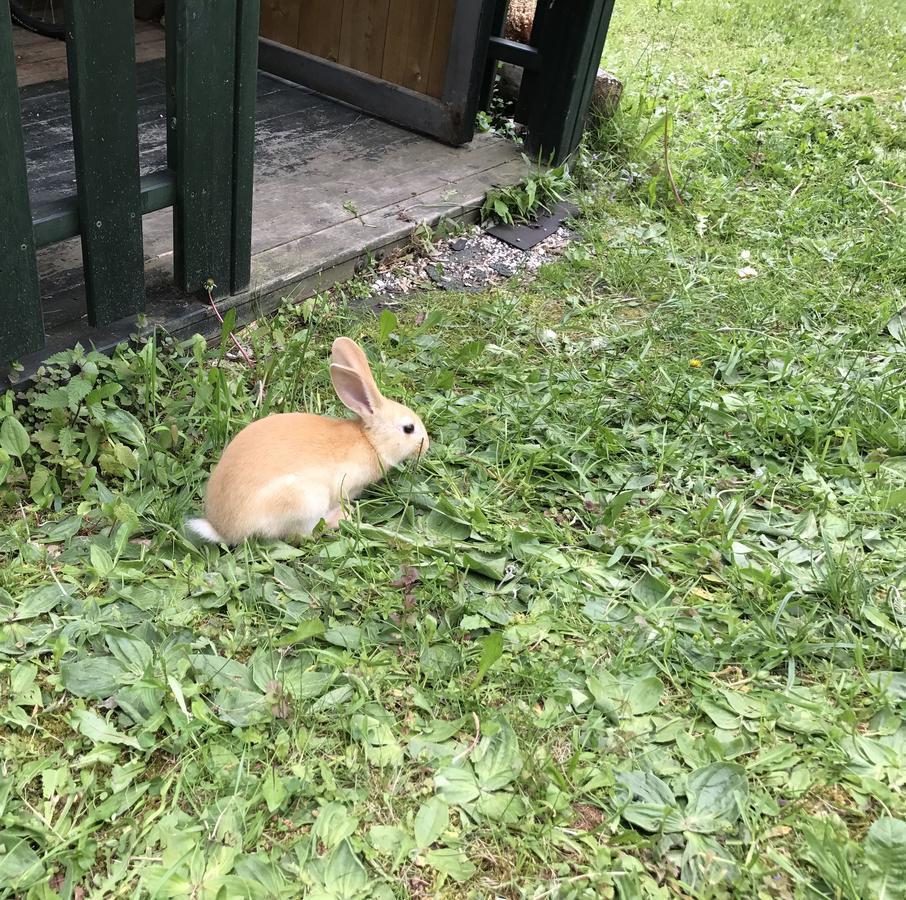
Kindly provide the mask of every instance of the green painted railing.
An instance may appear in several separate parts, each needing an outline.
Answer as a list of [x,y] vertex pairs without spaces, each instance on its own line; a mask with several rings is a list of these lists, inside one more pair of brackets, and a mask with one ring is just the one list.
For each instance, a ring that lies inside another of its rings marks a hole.
[[529,45],[502,39],[509,0],[495,0],[494,35],[491,40],[489,57],[491,61],[485,84],[482,106],[486,108],[493,82],[493,70],[499,60],[523,68],[516,118],[526,126],[526,148],[533,155],[545,161],[561,162],[576,150],[580,142],[594,82],[601,58],[614,6],[614,0],[538,0]]
[[29,199],[9,5],[0,1],[0,206],[4,219],[0,234],[0,365],[41,349],[45,345],[35,248],[79,235],[82,243],[88,320],[94,326],[104,326],[143,311],[145,299],[141,215],[172,206],[174,218],[174,279],[181,291],[195,292],[211,278],[224,294],[241,292],[249,286],[259,0],[167,0],[166,62],[168,134],[167,169],[140,179],[134,24],[132,4],[117,0],[66,0],[67,52],[77,191],[68,198],[33,209]]

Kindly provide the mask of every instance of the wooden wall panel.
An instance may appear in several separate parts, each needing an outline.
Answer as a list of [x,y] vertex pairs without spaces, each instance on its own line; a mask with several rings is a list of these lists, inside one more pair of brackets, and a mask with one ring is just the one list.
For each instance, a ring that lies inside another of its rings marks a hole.
[[438,7],[436,0],[391,0],[386,37],[382,75],[383,79],[421,93],[427,93],[428,78],[431,66]]
[[[344,0],[302,0],[298,31],[298,41],[294,46],[311,54],[335,62],[339,60],[340,52],[341,30],[344,7]],[[352,1],[347,5],[354,6],[356,2]],[[301,1],[295,0],[297,4]]]
[[430,96],[441,97],[444,89],[454,16],[457,0],[261,0],[261,33],[264,37]]
[[345,0],[342,21],[339,63],[350,68],[379,77],[382,73],[390,0]]
[[[300,15],[303,0],[261,0],[261,11],[260,32],[262,36],[286,45],[298,48],[297,40],[299,31]],[[304,5],[309,5],[306,0]]]
[[455,10],[457,0],[435,0],[438,6],[434,35],[430,69],[428,75],[426,93],[437,98],[442,96],[445,85],[448,59],[451,42]]

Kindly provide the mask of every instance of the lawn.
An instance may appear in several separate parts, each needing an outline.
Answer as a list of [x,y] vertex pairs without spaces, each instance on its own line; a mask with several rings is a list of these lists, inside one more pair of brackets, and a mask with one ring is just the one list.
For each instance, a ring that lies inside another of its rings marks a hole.
[[[0,536],[0,897],[421,898],[906,897],[906,311],[906,9],[896,0],[618,1],[604,61],[627,82],[620,115],[594,128],[575,172],[584,215],[565,257],[533,277],[467,296],[425,291],[378,318],[355,308],[356,286],[291,306],[241,335],[260,363],[253,373],[223,345],[161,342],[108,358],[75,350],[48,366],[37,387],[2,400],[0,437],[4,522]],[[383,389],[421,412],[434,441],[429,457],[368,492],[339,532],[306,542],[197,550],[184,536],[183,519],[197,512],[205,479],[226,440],[250,419],[275,410],[340,412],[325,370],[330,341],[343,332],[365,344]]]

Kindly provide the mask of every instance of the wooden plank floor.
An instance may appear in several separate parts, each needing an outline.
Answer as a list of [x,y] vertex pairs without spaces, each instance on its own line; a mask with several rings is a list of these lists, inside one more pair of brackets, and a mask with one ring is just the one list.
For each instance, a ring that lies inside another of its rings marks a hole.
[[[253,237],[252,290],[221,303],[223,309],[235,306],[242,321],[273,309],[284,295],[306,296],[350,275],[360,260],[402,244],[419,223],[436,223],[441,217],[458,218],[474,212],[491,186],[518,181],[525,173],[525,165],[509,142],[484,134],[463,148],[451,148],[376,119],[317,94],[261,74],[258,79]],[[75,189],[68,93],[65,80],[35,81],[39,73],[60,75],[62,42],[45,41],[16,28],[29,183],[33,204],[71,194]],[[48,353],[80,341],[104,347],[137,331],[137,323],[127,321],[105,331],[87,327],[79,239],[74,239],[39,250]],[[148,291],[147,327],[162,326],[175,333],[213,332],[209,309],[196,297],[181,296],[172,285],[172,210],[161,210],[142,219]],[[158,26],[142,26],[137,33],[151,58],[138,64],[140,160],[142,175],[166,167],[166,150],[163,48],[154,35],[163,35]]]
[[[18,85],[22,87],[63,80],[67,77],[66,45],[64,41],[46,38],[19,27],[13,27],[13,40],[16,59]],[[136,21],[136,61],[140,62],[164,58],[164,28],[154,23]]]

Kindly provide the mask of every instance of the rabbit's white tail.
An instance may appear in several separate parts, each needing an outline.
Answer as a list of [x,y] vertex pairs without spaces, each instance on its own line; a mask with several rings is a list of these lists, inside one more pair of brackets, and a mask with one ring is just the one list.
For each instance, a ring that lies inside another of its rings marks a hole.
[[187,520],[187,526],[188,530],[198,537],[205,541],[212,543],[225,543],[221,537],[206,519],[198,518]]

